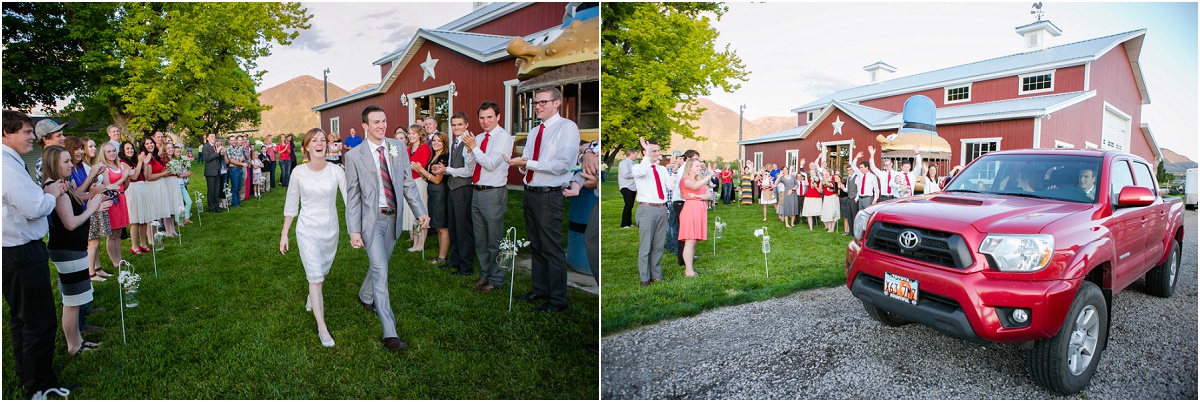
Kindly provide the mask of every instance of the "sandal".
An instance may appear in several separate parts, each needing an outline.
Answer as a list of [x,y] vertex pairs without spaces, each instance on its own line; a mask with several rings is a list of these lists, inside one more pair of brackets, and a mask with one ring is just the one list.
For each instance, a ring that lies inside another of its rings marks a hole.
[[102,269],[97,269],[99,270],[96,270],[97,275],[98,275],[105,278],[112,276],[112,274],[108,273]]
[[100,345],[99,343],[95,343],[91,342],[85,340],[81,346],[76,352],[69,354],[75,356],[80,356],[82,353],[97,350]]
[[106,279],[98,276],[98,275],[94,273],[89,276],[91,281],[96,282],[102,282],[106,281]]
[[139,255],[145,253],[138,249],[132,248],[129,250],[131,254]]
[[427,261],[431,264],[441,264],[446,262],[447,260],[444,258],[438,257]]

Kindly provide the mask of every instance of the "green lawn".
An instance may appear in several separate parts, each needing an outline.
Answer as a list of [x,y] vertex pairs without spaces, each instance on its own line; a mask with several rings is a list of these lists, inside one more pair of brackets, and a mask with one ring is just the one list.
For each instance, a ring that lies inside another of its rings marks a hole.
[[[845,247],[851,237],[827,233],[818,224],[811,233],[806,226],[785,229],[769,206],[767,223],[762,222],[762,205],[719,205],[709,212],[709,240],[698,242],[695,262],[696,278],[684,277],[684,267],[677,265],[674,254],[664,252],[662,262],[664,280],[647,287],[640,286],[637,263],[638,236],[637,228],[619,229],[623,201],[614,179],[603,184],[601,229],[604,271],[602,277],[603,300],[602,317],[602,332],[606,335],[671,318],[691,316],[712,308],[747,303],[786,295],[805,289],[844,285],[845,277],[844,267]],[[765,224],[771,237],[771,251],[767,257],[770,268],[770,278],[766,277],[760,239],[752,233]],[[719,216],[728,224],[714,254],[715,220]]]
[[[285,189],[280,188],[227,213],[203,215],[203,228],[197,222],[182,229],[183,246],[168,238],[166,250],[158,253],[159,278],[155,278],[151,254],[130,256],[125,242],[126,257],[143,277],[139,307],[125,310],[129,344],[122,344],[116,278],[97,284],[93,307],[107,307],[107,312],[89,316],[89,322],[109,328],[87,339],[105,342],[99,350],[69,358],[59,329],[54,365],[63,384],[80,384],[71,399],[595,399],[598,395],[598,355],[583,348],[597,342],[598,297],[570,288],[570,308],[564,313],[535,313],[532,304],[516,301],[512,312],[507,311],[508,289],[480,295],[471,286],[476,277],[456,277],[421,260],[419,253],[407,253],[407,235],[398,243],[390,265],[389,286],[400,337],[411,346],[402,353],[383,349],[379,319],[359,306],[356,294],[369,265],[365,251],[352,249],[343,223],[338,255],[325,285],[326,320],[337,343],[332,349],[320,346],[313,315],[304,310],[307,284],[292,234],[292,251],[284,257],[277,252]],[[12,360],[12,345],[3,343],[3,398],[22,399]],[[506,224],[518,227],[520,237],[525,237],[520,192],[510,192]],[[517,270],[515,295],[530,291],[528,273]],[[203,191],[202,167],[197,167],[188,192]],[[436,257],[436,238],[430,237],[426,259]],[[7,303],[3,323],[8,324]]]

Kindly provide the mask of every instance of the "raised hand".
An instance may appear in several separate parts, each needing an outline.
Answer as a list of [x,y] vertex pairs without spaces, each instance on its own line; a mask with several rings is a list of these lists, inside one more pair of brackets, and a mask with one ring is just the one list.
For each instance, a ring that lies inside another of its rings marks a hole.
[[643,150],[644,151],[648,149],[649,145],[649,143],[643,138],[645,137],[639,137],[639,142]]
[[861,159],[863,155],[864,155],[862,151],[859,151],[856,155],[855,159]]
[[873,157],[875,154],[875,149],[873,145],[869,145],[868,148],[868,150],[873,159]]

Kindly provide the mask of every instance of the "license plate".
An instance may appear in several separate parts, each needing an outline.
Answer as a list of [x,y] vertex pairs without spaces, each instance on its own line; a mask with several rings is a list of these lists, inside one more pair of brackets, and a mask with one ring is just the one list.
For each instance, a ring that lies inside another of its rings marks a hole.
[[917,304],[919,292],[919,282],[902,276],[890,273],[885,273],[884,284],[884,293],[891,298],[909,303],[913,305]]

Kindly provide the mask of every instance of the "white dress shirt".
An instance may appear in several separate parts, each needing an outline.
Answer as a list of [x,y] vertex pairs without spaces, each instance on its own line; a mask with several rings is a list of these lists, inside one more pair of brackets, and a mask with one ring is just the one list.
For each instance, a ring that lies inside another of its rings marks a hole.
[[[382,209],[388,207],[387,200],[383,190],[383,182],[379,164],[378,149],[388,143],[386,137],[382,144],[375,144],[368,139],[364,141],[367,144],[370,151],[370,155],[376,169],[377,184],[379,189],[378,193],[379,207]],[[390,168],[393,164],[393,157],[386,148],[384,152],[389,169],[389,174],[393,176],[398,173],[390,170]],[[397,203],[397,208],[401,208],[400,203],[401,196],[398,189],[393,188],[393,192]],[[401,150],[397,152],[405,152]]]
[[[636,197],[637,202],[660,204],[665,203],[666,190],[671,178],[667,168],[644,157],[641,163],[633,166],[631,169],[631,175],[634,179],[637,194]],[[658,182],[657,185],[653,171],[658,171]],[[659,197],[660,189],[663,197]]]
[[54,196],[46,193],[30,176],[19,154],[7,145],[0,145],[3,149],[3,216],[2,239],[3,247],[11,247],[23,245],[32,241],[40,241],[48,234],[49,222],[47,216],[54,211],[56,200]]
[[[471,184],[493,187],[506,186],[509,166],[507,161],[512,153],[513,143],[513,138],[503,127],[497,126],[492,131],[475,136],[476,147],[471,151],[474,157],[474,164],[482,166],[479,182]],[[486,153],[481,149],[486,135],[488,142]],[[474,171],[472,166],[472,176]]]
[[[525,168],[519,169],[523,182],[525,173],[529,170],[534,171],[532,181],[526,184],[531,186],[542,187],[564,186],[569,184],[572,176],[571,171],[574,162],[579,154],[579,147],[580,137],[578,127],[573,121],[560,117],[557,113],[530,131],[522,155],[527,161]],[[533,159],[533,155],[537,142],[538,132],[545,127],[537,162]]]

